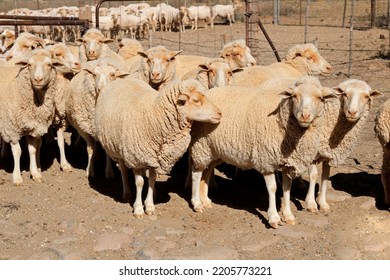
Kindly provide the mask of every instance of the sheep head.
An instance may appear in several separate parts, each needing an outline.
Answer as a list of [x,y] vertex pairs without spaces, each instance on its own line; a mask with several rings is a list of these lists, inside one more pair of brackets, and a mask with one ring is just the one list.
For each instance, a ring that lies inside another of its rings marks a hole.
[[308,128],[315,119],[322,113],[323,109],[323,102],[329,99],[333,98],[337,98],[337,96],[331,88],[326,88],[322,87],[318,79],[313,77],[306,76],[298,80],[291,85],[289,89],[279,94],[282,98],[286,98],[291,99],[292,103],[292,112],[294,116],[297,120],[300,126],[304,128]]
[[220,57],[225,58],[228,62],[230,66],[233,70],[237,68],[253,66],[257,64],[256,61],[252,55],[249,47],[247,47],[244,40],[237,40],[232,42],[225,45],[220,53]]
[[57,44],[49,46],[47,46],[47,48],[50,52],[53,59],[54,59],[58,62],[61,62],[64,66],[60,68],[57,68],[58,71],[64,74],[71,73],[76,73],[80,71],[81,69],[81,65],[80,61],[79,61],[65,44],[61,43],[57,43]]
[[115,40],[104,37],[104,36],[99,30],[95,29],[89,29],[84,35],[82,38],[76,40],[76,42],[81,44],[84,46],[85,50],[85,54],[88,60],[95,60],[101,56],[102,50],[103,45],[113,42]]
[[242,68],[238,68],[233,70],[231,68],[226,60],[221,58],[216,58],[218,59],[213,59],[209,61],[204,64],[199,64],[200,73],[207,73],[208,88],[210,89],[216,87],[227,86],[233,84],[233,74],[243,70]]
[[51,59],[51,55],[49,51],[44,49],[38,49],[33,51],[31,57],[27,60],[21,60],[15,64],[21,66],[21,69],[28,68],[29,72],[30,81],[33,88],[38,91],[45,89],[54,77],[55,72],[52,70],[58,67],[63,67],[63,64],[57,61]]
[[222,114],[220,110],[206,97],[204,93],[206,89],[196,80],[187,80],[179,82],[179,89],[177,97],[176,105],[178,109],[178,112],[180,112],[186,117],[187,121],[191,121],[206,122],[216,124],[220,122]]
[[383,95],[384,94],[377,90],[372,90],[370,86],[365,82],[360,80],[354,79],[349,79],[342,82],[336,87],[334,89],[336,90],[337,94],[342,96],[343,100],[342,104],[342,108],[347,120],[350,122],[356,122],[363,116],[365,112],[371,108],[372,99]]
[[290,49],[284,60],[284,62],[294,65],[297,69],[302,71],[310,75],[319,75],[328,76],[331,74],[332,68],[330,64],[320,55],[318,50],[312,42],[307,44],[297,45]]
[[175,67],[174,60],[176,56],[182,52],[182,50],[178,51],[171,51],[162,46],[159,46],[148,49],[146,52],[138,52],[138,54],[142,56],[144,60],[145,69],[147,70],[148,74],[148,78],[152,87],[163,83],[168,80],[170,80],[174,77],[175,73]]

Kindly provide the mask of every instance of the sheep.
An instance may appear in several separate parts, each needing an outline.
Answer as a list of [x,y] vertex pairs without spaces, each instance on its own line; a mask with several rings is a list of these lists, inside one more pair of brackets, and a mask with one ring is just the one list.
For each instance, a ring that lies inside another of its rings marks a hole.
[[64,133],[67,126],[66,122],[65,101],[65,93],[69,85],[70,79],[72,79],[75,73],[78,73],[81,69],[81,64],[76,57],[67,46],[63,43],[59,43],[47,46],[46,49],[50,51],[52,59],[62,64],[57,67],[58,81],[58,90],[55,96],[55,118],[52,124],[55,126],[57,137],[57,143],[59,148],[60,156],[60,168],[64,171],[71,171],[71,166],[66,159],[64,143]]
[[351,153],[357,142],[369,116],[373,101],[373,99],[383,95],[380,91],[372,89],[366,82],[355,79],[349,79],[340,83],[335,89],[340,97],[339,101],[330,104],[326,109],[327,113],[324,119],[325,125],[319,136],[323,138],[318,149],[318,155],[309,169],[309,179],[310,177],[309,188],[305,200],[307,210],[313,212],[317,212],[317,205],[315,199],[315,186],[318,175],[316,164],[322,163],[322,169],[321,182],[317,200],[321,210],[327,213],[331,210],[326,200],[326,191],[329,180],[331,166],[336,167],[343,163]]
[[233,74],[243,70],[240,68],[232,71],[229,65],[225,59],[219,58],[213,58],[215,59],[210,59],[203,64],[200,64],[197,69],[189,72],[183,76],[182,80],[191,79],[195,79],[201,82],[203,86],[204,86],[208,89],[215,87],[219,87],[224,86],[233,85],[234,81]]
[[46,44],[46,42],[42,39],[30,33],[26,32],[22,32],[16,39],[12,47],[9,51],[10,52],[6,52],[6,60],[10,63],[11,67],[16,62],[20,60],[25,60],[30,57],[32,50],[36,49],[37,48],[43,48]]
[[218,4],[213,6],[212,9],[213,19],[214,19],[218,16],[222,18],[226,18],[228,20],[229,24],[230,25],[235,22],[234,11],[238,8],[242,6],[242,3],[238,0],[234,0],[233,3],[233,4],[226,5],[222,5]]
[[245,68],[245,70],[237,74],[235,78],[236,84],[242,86],[256,86],[271,78],[298,78],[307,75],[321,75],[326,76],[330,75],[332,68],[330,64],[320,55],[318,49],[311,43],[303,44],[297,45],[291,48],[285,58],[280,62],[270,64],[265,66],[259,65]]
[[106,37],[99,30],[95,28],[91,28],[80,38],[75,41],[80,44],[79,55],[79,60],[83,63],[87,61],[99,59],[97,58],[102,57],[109,56],[111,50],[107,44],[114,42],[114,40]]
[[1,77],[11,75],[14,77],[1,80],[0,93],[0,105],[2,109],[0,112],[0,135],[5,142],[10,143],[14,161],[13,180],[13,185],[19,185],[23,182],[20,170],[20,164],[21,148],[18,141],[24,136],[27,136],[30,159],[30,173],[34,181],[42,182],[42,176],[39,171],[39,161],[37,162],[36,152],[40,149],[41,137],[46,134],[50,125],[52,124],[55,112],[55,96],[57,89],[57,80],[56,67],[62,65],[52,60],[50,51],[42,49],[33,50],[30,58],[17,63],[18,66],[7,68],[0,68],[2,72]]
[[15,40],[15,32],[14,30],[6,29],[0,34],[0,53],[4,53],[12,47]]
[[124,59],[124,63],[126,70],[131,70],[134,65],[138,63],[138,66],[142,58],[139,54],[139,52],[144,52],[143,46],[142,46],[140,42],[134,39],[126,38],[123,38],[119,40],[119,42],[118,46],[119,46],[118,54]]
[[[83,67],[83,70],[74,77],[69,84],[68,88],[67,97],[65,103],[65,108],[67,120],[77,131],[83,138],[87,144],[88,164],[86,169],[87,173],[87,177],[95,177],[95,170],[93,162],[93,156],[95,152],[95,140],[96,136],[95,131],[95,106],[98,95],[105,86],[117,78],[122,78],[129,74],[123,71],[106,57],[96,60],[87,62]],[[111,166],[109,158],[106,158],[105,178],[110,178],[115,175]]]
[[205,5],[201,5],[203,6],[191,6],[187,8],[187,13],[188,17],[190,20],[192,25],[191,29],[193,30],[197,30],[198,28],[198,20],[205,20],[205,28],[207,28],[208,24],[210,24],[210,28],[213,28],[213,16],[212,18],[211,8]]
[[176,78],[178,79],[182,79],[184,75],[193,70],[196,70],[200,64],[203,64],[211,58],[203,56],[193,55],[183,55],[181,54],[175,58],[176,64]]
[[[154,185],[157,175],[169,173],[176,162],[186,151],[191,140],[190,131],[193,122],[208,122],[216,124],[220,121],[221,117],[220,111],[204,95],[205,88],[199,82],[191,80],[173,82],[161,91],[157,92],[144,82],[136,79],[125,79],[115,81],[108,85],[99,96],[96,107],[96,129],[97,137],[105,151],[110,157],[118,162],[122,177],[124,191],[123,195],[126,202],[130,200],[130,188],[127,177],[127,168],[133,169],[137,189],[133,212],[136,217],[142,217],[144,213],[152,215],[155,209],[153,202]],[[145,212],[142,205],[141,194],[144,181],[142,175],[144,169],[149,169],[149,185],[147,197],[145,201]]]
[[137,63],[132,66],[129,70],[131,77],[140,79],[146,82],[153,88],[157,90],[161,89],[171,82],[176,79],[175,68],[175,59],[177,55],[181,53],[181,51],[169,51],[166,47],[159,45],[160,46],[153,47],[144,52],[138,52],[143,58]]
[[[330,102],[337,97],[331,89],[322,87],[318,79],[313,77],[303,77],[284,91],[264,90],[259,87],[245,87],[231,86],[214,88],[207,91],[206,96],[221,110],[223,117],[219,125],[204,124],[201,128],[198,124],[193,124],[192,139],[189,149],[192,171],[192,196],[191,201],[195,211],[203,212],[205,207],[211,207],[211,201],[207,195],[208,181],[213,168],[222,162],[234,165],[242,169],[254,169],[263,174],[269,196],[268,220],[270,225],[275,228],[281,223],[281,219],[277,212],[275,199],[276,183],[274,172],[282,169],[283,177],[284,204],[282,202],[282,211],[285,221],[290,224],[294,224],[295,218],[291,211],[289,201],[289,193],[291,185],[291,179],[303,173],[312,162],[317,154],[318,138],[316,132],[321,129],[322,114],[326,101]],[[202,189],[200,184],[202,178]]]
[[255,66],[257,64],[251,53],[250,47],[247,47],[244,39],[239,39],[228,43],[224,45],[222,49],[219,53],[221,58],[227,59],[232,70],[234,70],[238,68]]
[[381,105],[377,113],[375,120],[375,124],[374,129],[376,136],[378,139],[383,151],[382,169],[381,174],[381,179],[384,191],[385,198],[384,199],[385,204],[390,204],[390,175],[389,169],[390,171],[389,159],[390,151],[389,147],[390,137],[390,98]]

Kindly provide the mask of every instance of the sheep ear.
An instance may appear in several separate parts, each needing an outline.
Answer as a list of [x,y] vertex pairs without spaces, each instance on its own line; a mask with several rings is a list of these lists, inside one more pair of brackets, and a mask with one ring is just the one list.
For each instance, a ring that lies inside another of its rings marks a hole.
[[292,94],[292,89],[289,89],[285,91],[279,93],[278,95],[283,99],[291,98]]
[[199,64],[198,67],[202,69],[201,70],[207,71],[210,69],[206,66],[208,65],[203,64]]
[[114,42],[114,40],[109,38],[102,38],[101,41],[102,42],[106,44]]
[[66,65],[60,62],[55,60],[56,61],[52,61],[52,67],[56,68],[60,67],[64,67]]
[[171,61],[173,59],[183,51],[181,50],[178,51],[174,52],[176,51],[172,51],[170,54],[171,57],[170,58]]
[[383,96],[385,95],[381,92],[377,90],[372,90],[370,94],[370,97],[374,97],[374,98]]
[[84,43],[84,40],[81,38],[80,38],[75,41],[78,45],[80,45]]
[[338,98],[337,92],[334,89],[326,87],[324,89],[323,87],[322,94],[322,99],[325,100],[334,98]]
[[120,78],[128,76],[130,73],[128,73],[121,71],[117,70],[115,73],[115,76]]
[[15,66],[16,65],[18,66],[22,69],[28,66],[28,61],[23,60],[15,62]]
[[333,89],[335,92],[335,94],[339,95],[344,94],[344,92],[338,85],[337,87],[333,87]]
[[139,51],[138,53],[137,51],[138,54],[144,58],[148,58],[148,55],[144,52]]
[[238,68],[233,70],[232,69],[232,73],[235,73],[244,71],[244,69],[242,68]]

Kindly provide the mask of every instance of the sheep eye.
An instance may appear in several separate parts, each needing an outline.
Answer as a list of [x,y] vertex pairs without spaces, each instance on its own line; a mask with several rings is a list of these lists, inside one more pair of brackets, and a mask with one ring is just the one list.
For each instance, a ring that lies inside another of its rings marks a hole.
[[55,56],[57,57],[61,56],[61,53],[56,53]]

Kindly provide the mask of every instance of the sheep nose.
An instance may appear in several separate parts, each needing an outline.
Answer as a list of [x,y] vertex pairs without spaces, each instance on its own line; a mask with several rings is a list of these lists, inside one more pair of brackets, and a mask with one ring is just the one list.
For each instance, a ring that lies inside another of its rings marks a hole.
[[159,72],[152,72],[152,78],[155,79],[159,78],[160,74]]
[[256,65],[256,61],[252,61],[251,63],[250,61],[250,66],[255,66]]
[[37,84],[41,83],[43,81],[43,77],[34,77],[34,82]]
[[80,62],[74,62],[73,64],[73,68],[76,69],[80,69],[81,67],[81,66]]
[[349,117],[355,118],[357,114],[357,110],[353,110],[349,109],[348,112],[348,114],[351,116]]

